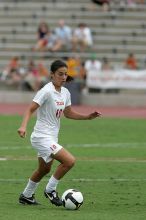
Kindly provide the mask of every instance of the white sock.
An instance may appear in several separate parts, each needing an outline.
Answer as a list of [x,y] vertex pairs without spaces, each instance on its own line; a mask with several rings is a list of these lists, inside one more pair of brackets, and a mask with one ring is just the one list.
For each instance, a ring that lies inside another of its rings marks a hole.
[[37,183],[32,181],[32,180],[29,179],[29,180],[26,187],[23,192],[23,194],[24,196],[30,198],[28,197],[32,197],[32,193],[33,195],[36,189],[39,184],[39,182],[37,182]]
[[50,191],[56,190],[59,180],[58,180],[52,175],[50,179],[49,180],[48,185],[47,183],[46,190],[48,192],[52,192]]

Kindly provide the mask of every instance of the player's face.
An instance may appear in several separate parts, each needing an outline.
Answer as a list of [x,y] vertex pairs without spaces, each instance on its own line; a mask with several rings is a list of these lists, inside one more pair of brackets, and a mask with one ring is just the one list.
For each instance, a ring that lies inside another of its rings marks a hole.
[[56,71],[56,72],[52,74],[52,80],[54,85],[58,87],[61,87],[66,81],[68,75],[67,74],[67,68],[66,67],[62,67],[57,70]]

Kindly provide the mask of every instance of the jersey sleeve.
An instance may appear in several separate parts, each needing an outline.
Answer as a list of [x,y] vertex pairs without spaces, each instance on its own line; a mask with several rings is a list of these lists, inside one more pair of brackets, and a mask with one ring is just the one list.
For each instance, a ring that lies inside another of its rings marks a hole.
[[71,95],[69,91],[67,90],[66,100],[66,104],[65,107],[72,105],[71,104]]
[[48,96],[48,92],[44,89],[42,89],[38,91],[33,99],[33,102],[35,102],[41,106],[46,100]]

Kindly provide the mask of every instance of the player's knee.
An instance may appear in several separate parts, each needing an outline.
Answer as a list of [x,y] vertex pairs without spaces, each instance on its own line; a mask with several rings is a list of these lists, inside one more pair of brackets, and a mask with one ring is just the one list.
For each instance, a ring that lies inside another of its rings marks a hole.
[[75,165],[75,161],[76,161],[74,157],[73,157],[66,163],[68,164],[66,164],[69,169],[70,169]]

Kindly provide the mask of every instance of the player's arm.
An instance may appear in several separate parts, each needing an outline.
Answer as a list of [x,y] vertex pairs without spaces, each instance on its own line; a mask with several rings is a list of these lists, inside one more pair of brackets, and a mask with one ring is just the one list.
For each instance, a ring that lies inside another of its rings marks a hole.
[[39,106],[37,103],[33,102],[31,104],[27,109],[24,115],[20,128],[18,130],[18,134],[21,135],[19,136],[24,138],[26,135],[26,130],[28,122],[32,114],[36,111]]
[[71,106],[67,106],[64,111],[64,116],[67,118],[77,120],[88,120],[93,119],[97,117],[100,117],[101,115],[102,114],[96,111],[89,114],[81,114],[73,110]]

